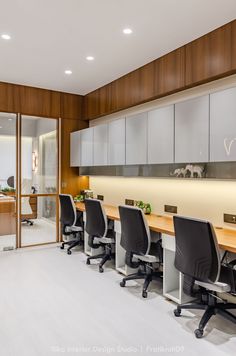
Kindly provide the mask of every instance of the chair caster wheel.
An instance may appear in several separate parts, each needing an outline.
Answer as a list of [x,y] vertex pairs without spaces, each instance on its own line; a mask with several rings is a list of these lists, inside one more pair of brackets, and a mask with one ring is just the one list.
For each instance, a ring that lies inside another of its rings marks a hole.
[[145,298],[147,298],[148,293],[146,292],[148,291],[143,291],[142,293],[142,297]]
[[174,314],[176,317],[180,317],[181,315],[181,310],[180,309],[176,309],[174,310]]
[[99,272],[102,273],[104,272],[104,269],[101,267],[99,267]]
[[125,281],[122,280],[120,283],[121,288],[122,287],[125,287],[125,283],[126,285]]
[[60,248],[61,249],[63,250],[64,249],[64,245],[61,245]]
[[67,254],[70,255],[72,254],[71,250],[67,250]]
[[197,339],[198,338],[202,338],[203,336],[203,330],[199,329],[196,329],[194,332],[194,333]]
[[87,266],[88,265],[90,265],[90,260],[88,258],[86,261]]

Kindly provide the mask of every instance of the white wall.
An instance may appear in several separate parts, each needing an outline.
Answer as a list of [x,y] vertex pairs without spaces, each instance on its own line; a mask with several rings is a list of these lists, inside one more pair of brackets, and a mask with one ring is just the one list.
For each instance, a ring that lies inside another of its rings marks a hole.
[[[211,220],[215,225],[228,227],[236,229],[235,225],[223,223],[223,213],[229,213],[236,214],[236,181],[204,180],[178,179],[140,178],[111,177],[95,177],[90,176],[90,187],[95,193],[104,195],[106,204],[123,204],[125,198],[140,200],[151,203],[154,212],[164,214],[164,204],[177,205],[179,214]],[[91,121],[90,126],[111,121],[120,117],[136,113],[167,105],[190,98],[234,86],[236,86],[236,75],[220,80],[214,82],[160,99],[101,118]]]

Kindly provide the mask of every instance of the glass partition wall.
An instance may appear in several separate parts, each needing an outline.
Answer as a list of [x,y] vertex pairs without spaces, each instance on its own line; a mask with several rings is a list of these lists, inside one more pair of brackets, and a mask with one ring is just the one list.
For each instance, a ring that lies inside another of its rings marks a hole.
[[21,135],[20,144],[20,215],[20,247],[50,243],[58,241],[58,149],[58,119],[52,119],[27,116],[22,116],[20,128]]
[[17,115],[6,113],[0,113],[0,251],[13,249],[18,246],[17,241],[17,189],[16,191],[17,183]]

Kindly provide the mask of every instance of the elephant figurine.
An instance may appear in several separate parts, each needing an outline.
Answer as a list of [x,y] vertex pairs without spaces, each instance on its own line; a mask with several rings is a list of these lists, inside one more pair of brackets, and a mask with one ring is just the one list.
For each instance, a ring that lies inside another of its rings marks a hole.
[[188,164],[185,168],[186,172],[190,172],[190,178],[194,178],[194,177],[198,178],[202,178],[203,170],[204,172],[204,167],[202,166],[200,166]]

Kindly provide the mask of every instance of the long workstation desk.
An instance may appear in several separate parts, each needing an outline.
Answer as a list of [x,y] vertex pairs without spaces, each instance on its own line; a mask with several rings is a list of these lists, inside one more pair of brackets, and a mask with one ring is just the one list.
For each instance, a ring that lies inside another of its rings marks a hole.
[[[174,226],[172,217],[151,214],[149,215],[145,215],[153,238],[155,238],[155,235],[161,233],[162,237],[163,255],[163,295],[168,298],[178,303],[182,303],[188,301],[189,297],[184,294],[182,290],[183,278],[182,274],[175,269],[174,265],[175,249]],[[118,207],[103,204],[106,214],[109,219],[114,220],[114,226],[116,234],[116,260],[115,262],[116,270],[121,273],[126,275],[134,272],[129,267],[125,265],[125,250],[120,246],[121,228]],[[218,243],[221,250],[236,253],[236,230],[232,230],[219,227],[214,227]],[[97,249],[95,253],[92,248],[88,246],[88,237],[85,232],[85,254],[92,255],[98,253]],[[84,221],[86,220],[85,207],[83,203],[80,202],[76,203],[76,208],[80,211],[84,212]]]

